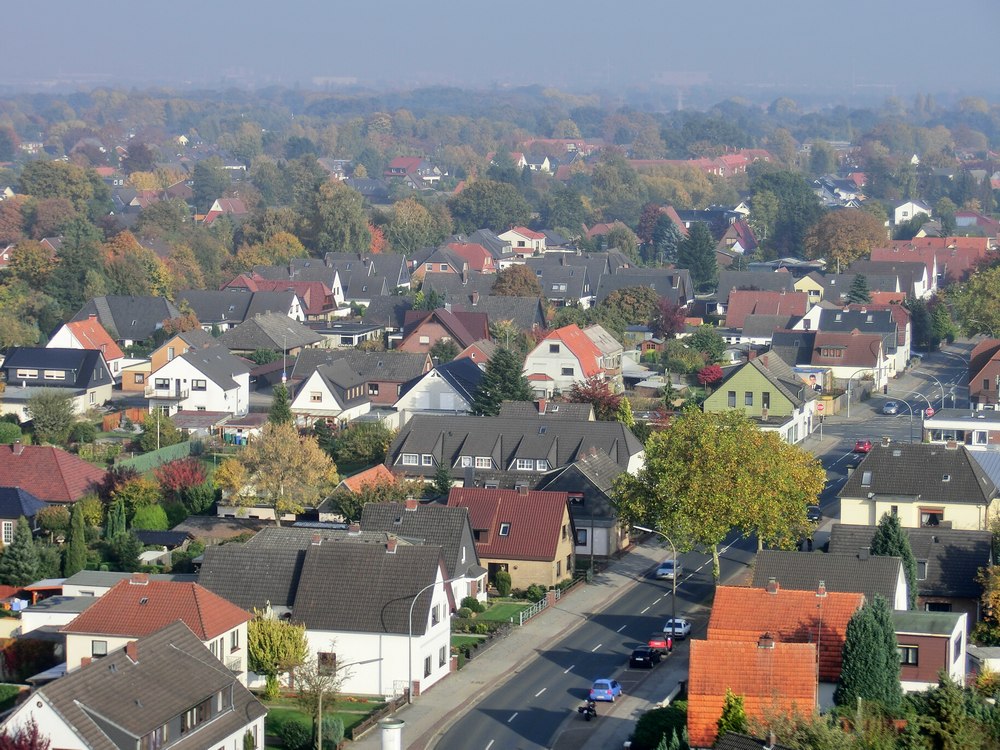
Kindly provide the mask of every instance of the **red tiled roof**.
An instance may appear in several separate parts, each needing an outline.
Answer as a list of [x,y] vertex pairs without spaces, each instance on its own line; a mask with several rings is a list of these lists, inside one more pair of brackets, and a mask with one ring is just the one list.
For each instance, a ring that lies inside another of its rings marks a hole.
[[412,310],[406,311],[404,315],[404,335],[400,347],[418,333],[423,323],[436,321],[446,329],[460,347],[464,348],[480,340],[489,338],[488,317],[486,313],[455,311],[451,311],[444,308],[439,308],[432,311]]
[[905,292],[877,291],[871,291],[870,295],[873,303],[884,306],[889,306],[898,307],[904,302],[907,296]]
[[153,581],[141,574],[133,574],[132,578],[120,581],[86,610],[64,627],[60,632],[78,634],[96,634],[127,637],[144,637],[180,619],[203,641],[216,637],[252,619],[249,613],[196,583],[168,581]]
[[494,270],[494,265],[492,256],[486,248],[479,244],[473,243],[467,243],[453,242],[446,246],[469,264],[469,269],[475,271],[482,271],[487,268]]
[[717,737],[717,724],[722,712],[727,687],[744,698],[744,709],[749,719],[763,719],[766,715],[798,713],[809,716],[817,706],[817,682],[815,668],[815,645],[803,643],[774,643],[772,648],[762,648],[755,638],[751,641],[738,642],[722,640],[692,641],[690,645],[690,660],[687,709],[689,744],[693,747],[712,747]]
[[[862,334],[856,329],[849,333],[816,331],[811,361],[812,365],[852,367],[876,367],[883,351],[882,347],[883,341],[879,334]],[[821,353],[825,349],[844,350],[840,357],[825,356]]]
[[725,327],[742,329],[747,315],[774,315],[803,316],[808,310],[808,295],[803,292],[788,292],[757,290],[732,290],[729,295]]
[[[530,491],[524,494],[516,490],[465,488],[454,488],[449,492],[448,507],[467,507],[472,530],[487,530],[484,540],[475,543],[480,557],[496,559],[550,561],[555,559],[564,523],[568,523],[568,495],[564,492]],[[501,524],[509,524],[509,533],[503,536],[499,534]]]
[[1,445],[0,450],[0,486],[19,487],[47,502],[72,503],[91,491],[92,485],[103,481],[106,472],[79,458],[53,446]]
[[708,640],[756,642],[764,632],[769,633],[776,641],[784,643],[819,643],[819,676],[823,681],[837,681],[841,667],[841,654],[846,634],[847,624],[853,614],[864,602],[864,594],[827,592],[822,598],[816,592],[781,589],[780,584],[776,593],[770,593],[767,589],[724,586],[717,587],[708,629]]
[[601,352],[591,339],[575,324],[571,324],[550,332],[543,341],[557,340],[562,342],[580,362],[583,377],[588,378],[601,372]]
[[105,360],[109,362],[124,357],[124,353],[94,316],[87,319],[71,322],[65,324],[84,349],[102,351]]
[[542,233],[534,231],[522,226],[515,226],[509,230],[529,239],[538,240],[545,239],[545,235]]
[[240,274],[221,287],[222,289],[231,288],[244,288],[253,292],[275,292],[292,291],[301,299],[305,306],[304,312],[307,316],[319,315],[334,305],[330,297],[332,292],[322,281],[315,281],[266,279],[257,274]]
[[364,486],[375,485],[385,483],[395,483],[395,476],[384,464],[377,464],[376,466],[344,479],[339,484],[354,493],[360,492]]

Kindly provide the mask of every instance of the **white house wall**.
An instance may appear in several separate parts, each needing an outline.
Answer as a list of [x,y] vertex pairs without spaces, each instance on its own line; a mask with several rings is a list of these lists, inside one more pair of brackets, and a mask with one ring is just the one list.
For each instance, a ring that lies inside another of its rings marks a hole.
[[12,734],[23,729],[28,729],[33,719],[48,740],[50,747],[62,750],[90,750],[90,746],[84,742],[80,736],[67,725],[59,713],[54,710],[48,701],[41,697],[32,696],[31,699],[21,704],[9,718],[2,725],[5,732]]
[[[168,390],[158,389],[154,393],[173,394],[176,389],[175,382],[180,379],[180,391],[188,391],[188,396],[182,400],[163,398],[158,399],[155,395],[150,397],[150,412],[160,405],[169,407],[169,413],[172,414],[179,410],[200,410],[226,412],[239,416],[245,416],[249,409],[249,373],[232,374],[232,379],[236,384],[235,388],[224,389],[201,372],[189,362],[180,358],[175,358],[148,377],[147,386],[154,388],[157,380],[167,379],[171,382]],[[206,380],[206,389],[197,391],[191,389],[191,382],[196,379]]]
[[[535,350],[528,355],[525,361],[523,370],[525,375],[540,374],[548,376],[552,380],[546,381],[532,381],[532,387],[537,390],[545,388],[545,395],[550,395],[554,392],[568,392],[575,383],[585,381],[582,365],[578,359],[564,343],[553,340],[543,340]],[[548,349],[549,345],[555,343],[559,343],[560,353],[550,353]],[[563,368],[572,368],[573,374],[567,376],[562,374]]]
[[459,413],[464,414],[471,412],[471,405],[460,395],[454,389],[449,382],[432,370],[418,383],[398,400],[394,407],[403,415],[401,421],[405,424],[416,413],[439,412],[449,414]]

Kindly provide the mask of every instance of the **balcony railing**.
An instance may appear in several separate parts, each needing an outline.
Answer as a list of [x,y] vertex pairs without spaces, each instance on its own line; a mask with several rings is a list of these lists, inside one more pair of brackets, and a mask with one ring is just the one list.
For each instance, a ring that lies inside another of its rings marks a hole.
[[239,674],[243,672],[242,664],[240,658],[234,658],[226,661],[226,668],[235,674]]
[[147,399],[170,400],[182,400],[187,399],[190,394],[190,389],[177,390],[170,388],[159,388],[148,386],[144,390],[144,395]]

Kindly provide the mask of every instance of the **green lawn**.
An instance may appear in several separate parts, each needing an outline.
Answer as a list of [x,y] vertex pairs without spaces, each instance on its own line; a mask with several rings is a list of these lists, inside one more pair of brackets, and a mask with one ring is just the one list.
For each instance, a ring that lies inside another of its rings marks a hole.
[[520,612],[530,607],[531,603],[511,602],[501,602],[492,605],[483,613],[477,615],[477,619],[508,622],[514,617],[515,623]]
[[451,646],[460,649],[466,646],[475,645],[485,640],[486,636],[481,636],[462,634],[453,634],[451,638]]
[[[371,713],[383,706],[384,702],[376,699],[350,700],[340,696],[331,707],[324,706],[324,713],[334,715],[342,720],[346,732],[359,723]],[[268,733],[275,733],[278,727],[289,721],[294,721],[311,726],[311,718],[304,713],[293,698],[282,697],[267,703],[268,715],[266,719]]]

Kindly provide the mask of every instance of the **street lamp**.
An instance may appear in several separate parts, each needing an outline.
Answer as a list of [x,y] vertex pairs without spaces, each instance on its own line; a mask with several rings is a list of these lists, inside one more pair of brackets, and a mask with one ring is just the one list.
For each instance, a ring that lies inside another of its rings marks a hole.
[[675,640],[676,630],[676,595],[677,577],[679,573],[679,561],[677,555],[675,546],[669,536],[663,532],[655,529],[638,525],[633,525],[633,528],[645,532],[657,534],[665,538],[670,545],[673,559],[672,593],[671,602],[671,646]]
[[863,367],[855,370],[847,379],[847,411],[846,418],[850,419],[851,393],[851,383],[855,376],[864,372],[872,372],[872,367]]
[[942,383],[934,376],[926,372],[921,372],[913,371],[915,372],[912,374],[926,376],[934,380],[941,389],[941,408],[944,409],[945,407],[945,390]]
[[[413,596],[409,609],[408,654],[408,674],[407,697],[407,703],[412,705],[412,648],[413,626],[412,618],[413,616],[413,608],[419,596],[429,589],[439,585],[439,581],[436,581],[423,587]],[[448,584],[461,579],[465,576],[457,576],[440,582],[441,585]]]

